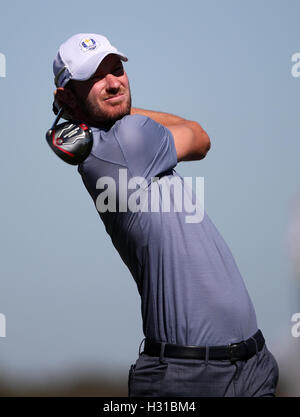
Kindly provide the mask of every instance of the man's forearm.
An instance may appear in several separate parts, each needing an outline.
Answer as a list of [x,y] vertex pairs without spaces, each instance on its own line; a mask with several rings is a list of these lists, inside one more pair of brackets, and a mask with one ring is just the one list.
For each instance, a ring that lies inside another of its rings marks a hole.
[[175,115],[166,113],[136,108],[131,108],[131,115],[138,114],[143,115],[150,118],[164,126],[170,129],[173,135],[178,161],[191,161],[203,159],[206,155],[211,146],[209,137],[200,125],[199,123],[187,120]]
[[132,108],[131,110],[131,114],[138,114],[146,116],[163,125],[166,127],[177,124],[182,123],[186,120],[178,116],[172,114],[161,112],[136,108]]

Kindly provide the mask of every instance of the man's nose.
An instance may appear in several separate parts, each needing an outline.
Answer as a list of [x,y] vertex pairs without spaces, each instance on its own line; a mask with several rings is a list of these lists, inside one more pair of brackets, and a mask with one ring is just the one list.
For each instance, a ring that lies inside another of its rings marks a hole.
[[118,78],[112,74],[107,74],[106,77],[107,86],[107,90],[117,90],[119,89],[121,84]]

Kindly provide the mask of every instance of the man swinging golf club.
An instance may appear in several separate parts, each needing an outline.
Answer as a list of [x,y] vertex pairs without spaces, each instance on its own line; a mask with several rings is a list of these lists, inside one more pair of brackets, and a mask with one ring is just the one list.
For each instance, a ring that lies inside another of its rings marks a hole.
[[[79,33],[62,43],[54,60],[54,71],[56,86],[55,101],[66,117],[86,126],[91,130],[93,138],[92,148],[77,167],[85,186],[93,199],[112,242],[134,278],[140,295],[145,346],[130,369],[128,382],[129,396],[195,396],[274,396],[278,379],[278,367],[275,359],[266,346],[262,332],[258,329],[255,312],[242,278],[229,248],[206,213],[199,222],[186,223],[187,209],[178,210],[179,198],[175,187],[167,187],[174,178],[182,185],[184,180],[174,169],[180,161],[202,160],[210,148],[210,139],[199,124],[174,115],[132,107],[129,81],[123,66],[128,57],[119,51],[103,35]],[[156,204],[157,210],[123,210],[135,190],[128,185],[133,178],[144,178],[139,195]],[[112,198],[106,188],[98,185],[103,178],[112,180],[118,190],[115,204],[116,210],[101,210],[98,204],[102,197]],[[179,92],[183,86],[189,87],[190,81],[188,72],[172,87]],[[124,194],[119,178],[120,170],[126,173],[128,194]],[[169,191],[171,210],[162,210],[165,190]],[[184,189],[185,198],[190,198],[191,205],[195,204],[195,193]],[[144,80],[145,85],[154,83],[148,75]]]

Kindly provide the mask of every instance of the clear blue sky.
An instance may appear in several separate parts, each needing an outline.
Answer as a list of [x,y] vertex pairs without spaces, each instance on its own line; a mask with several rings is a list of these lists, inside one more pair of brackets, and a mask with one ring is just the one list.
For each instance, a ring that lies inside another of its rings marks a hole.
[[47,375],[58,370],[90,365],[125,371],[136,360],[139,342],[143,339],[139,297],[135,283],[113,247],[76,169],[61,162],[49,149],[43,135],[54,119],[51,110],[53,89],[52,61],[60,44],[71,35],[80,32],[94,32],[106,35],[129,59],[126,67],[131,83],[134,106],[169,112],[200,122],[210,135],[212,146],[206,160],[179,164],[176,170],[183,175],[205,177],[205,208],[232,250],[255,306],[259,324],[272,348],[290,343],[291,315],[300,310],[299,295],[287,246],[287,235],[292,202],[299,194],[299,116],[300,78],[291,77],[291,56],[300,50],[300,1],[256,0],[127,1],[50,1],[11,1],[2,3],[0,21],[0,52],[7,56],[6,78],[0,78],[1,128],[1,217],[0,310],[7,318],[7,337],[0,340],[0,370],[10,373],[29,375]]

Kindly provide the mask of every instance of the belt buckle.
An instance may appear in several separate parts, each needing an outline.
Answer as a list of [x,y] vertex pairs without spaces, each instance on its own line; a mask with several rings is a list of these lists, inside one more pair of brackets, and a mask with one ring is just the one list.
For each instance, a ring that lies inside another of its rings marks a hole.
[[230,358],[229,358],[231,362],[234,362],[240,359],[241,358],[235,357],[234,356],[233,349],[239,345],[241,343],[233,343],[228,346],[229,350],[229,354]]

